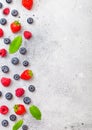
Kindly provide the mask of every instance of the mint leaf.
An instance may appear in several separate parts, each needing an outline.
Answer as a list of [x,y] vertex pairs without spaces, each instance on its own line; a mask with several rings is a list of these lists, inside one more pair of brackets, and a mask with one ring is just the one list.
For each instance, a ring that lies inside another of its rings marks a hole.
[[37,120],[41,120],[41,112],[37,106],[33,105],[31,106],[30,106],[29,110],[33,117],[37,119]]
[[22,43],[22,36],[19,36],[15,37],[13,41],[11,43],[9,47],[9,53],[12,54],[18,51]]
[[22,126],[23,122],[23,120],[20,120],[14,124],[12,130],[17,130]]

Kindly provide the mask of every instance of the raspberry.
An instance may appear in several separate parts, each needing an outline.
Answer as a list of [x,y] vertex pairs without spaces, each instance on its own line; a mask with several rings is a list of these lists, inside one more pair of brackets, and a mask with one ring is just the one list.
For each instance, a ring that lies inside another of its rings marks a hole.
[[3,48],[0,50],[0,55],[1,57],[5,57],[7,54],[7,50]]
[[28,31],[24,31],[24,35],[25,39],[30,39],[32,37],[32,33]]
[[3,37],[4,33],[2,29],[0,27],[0,37]]
[[10,13],[10,9],[9,8],[5,8],[3,11],[4,16],[5,15],[8,15]]
[[21,97],[25,92],[26,91],[22,88],[19,88],[15,90],[15,94],[17,97]]
[[7,106],[4,105],[0,107],[0,113],[4,115],[8,113],[9,110]]
[[8,87],[10,85],[11,81],[11,79],[10,78],[2,77],[1,80],[1,82],[4,87]]

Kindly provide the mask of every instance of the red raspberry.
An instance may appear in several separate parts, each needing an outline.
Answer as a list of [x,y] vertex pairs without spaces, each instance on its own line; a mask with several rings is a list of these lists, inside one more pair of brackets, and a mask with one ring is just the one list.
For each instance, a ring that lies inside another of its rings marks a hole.
[[32,33],[28,31],[24,31],[24,35],[25,39],[30,39],[32,37]]
[[0,113],[4,115],[8,113],[9,110],[7,106],[4,105],[0,107]]
[[17,97],[21,97],[25,92],[26,91],[22,88],[19,88],[15,90],[15,94]]
[[0,27],[0,37],[3,37],[4,33],[2,29]]
[[4,87],[8,87],[10,85],[11,81],[11,79],[10,78],[2,77],[1,80],[1,82]]
[[10,9],[9,8],[5,8],[3,11],[4,16],[5,15],[8,15],[10,13]]
[[0,55],[1,57],[5,57],[7,54],[7,50],[3,48],[0,50]]

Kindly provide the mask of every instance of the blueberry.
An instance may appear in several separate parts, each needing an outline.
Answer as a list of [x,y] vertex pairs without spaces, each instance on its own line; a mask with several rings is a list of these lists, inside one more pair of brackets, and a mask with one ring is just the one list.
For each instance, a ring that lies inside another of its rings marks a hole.
[[30,104],[31,100],[29,97],[24,97],[23,101],[24,101],[25,104]]
[[13,16],[17,16],[18,14],[18,12],[15,8],[14,11],[13,9],[11,13],[12,15]]
[[23,125],[22,128],[22,130],[28,130],[28,126],[27,125]]
[[11,121],[15,121],[17,119],[16,115],[12,114],[13,115],[9,115],[11,116],[9,117]]
[[0,1],[0,8],[4,7],[3,6],[3,5]]
[[7,120],[4,120],[1,122],[2,126],[7,127],[9,123],[8,122]]
[[17,65],[19,63],[19,59],[17,57],[13,57],[11,61],[12,64]]
[[20,54],[24,55],[27,51],[26,48],[22,47],[19,49]]
[[7,73],[9,72],[9,67],[5,65],[1,67],[2,72]]
[[0,90],[0,98],[2,96],[2,92]]
[[28,89],[30,92],[34,92],[35,90],[35,86],[34,85],[30,85],[28,88]]
[[13,78],[16,80],[19,80],[20,78],[19,74],[14,74]]
[[27,17],[27,22],[30,24],[34,23],[33,22],[33,18],[29,17],[28,19]]
[[4,43],[6,44],[10,44],[11,42],[12,41],[8,38],[4,38]]
[[7,100],[11,100],[13,97],[12,93],[9,92],[5,94],[5,97]]
[[7,21],[5,18],[1,18],[0,20],[0,24],[3,25],[4,25],[8,22]]
[[26,59],[24,62],[23,60],[23,66],[25,66],[25,67],[29,65],[29,63]]
[[11,3],[13,1],[11,0],[6,0],[7,3]]

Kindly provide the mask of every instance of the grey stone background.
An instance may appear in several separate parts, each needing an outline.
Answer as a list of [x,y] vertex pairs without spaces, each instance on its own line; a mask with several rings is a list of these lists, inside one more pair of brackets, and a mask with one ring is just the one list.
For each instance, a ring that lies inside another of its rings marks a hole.
[[[33,71],[34,75],[34,79],[29,82],[25,82],[20,80],[19,82],[13,80],[11,87],[7,89],[3,89],[2,85],[0,85],[3,92],[4,93],[8,91],[12,91],[14,93],[15,88],[19,86],[19,87],[23,86],[26,89],[29,84],[34,84],[36,87],[36,93],[30,94],[27,90],[26,94],[32,98],[32,104],[36,105],[41,109],[42,113],[42,121],[37,121],[30,116],[29,113],[24,116],[18,118],[18,119],[23,118],[25,123],[29,126],[29,130],[92,130],[92,0],[34,0],[34,6],[32,11],[26,11],[21,5],[21,0],[13,0],[13,4],[9,6],[12,9],[16,8],[19,10],[19,14],[20,18],[19,17],[15,18],[10,15],[7,18],[8,22],[7,26],[2,27],[5,31],[5,37],[9,37],[13,39],[15,35],[11,33],[10,28],[9,30],[9,25],[13,20],[18,19],[22,24],[23,28],[21,34],[22,34],[23,30],[30,30],[33,34],[33,38],[29,41],[24,40],[23,45],[28,49],[28,53],[25,57],[21,56],[18,52],[13,55],[9,55],[4,59],[0,59],[0,65],[7,64],[10,68],[10,72],[7,76],[12,78],[13,74],[17,72],[20,73],[25,69],[21,64],[24,59],[29,59],[30,63],[29,69],[30,67]],[[12,108],[16,102],[17,103],[22,102],[22,99],[18,100],[18,98],[14,98],[10,103],[5,100],[4,95],[0,101],[0,105],[4,104],[8,104],[10,109],[11,109],[10,113],[6,116],[0,116],[0,121],[5,118],[9,120],[9,114],[14,112]],[[19,67],[14,67],[10,62],[11,58],[15,56],[19,57],[20,61]],[[30,16],[34,17],[34,24],[30,26],[26,23],[26,18]],[[10,126],[4,129],[0,124],[0,129],[5,130],[10,130],[13,123],[10,121]],[[0,39],[0,48],[4,47],[9,48],[3,44],[3,39]],[[5,2],[5,0],[0,0],[1,2],[5,3],[4,6],[6,7],[8,6]],[[5,76],[0,70],[0,77]],[[1,13],[0,12],[0,17],[3,17]]]

